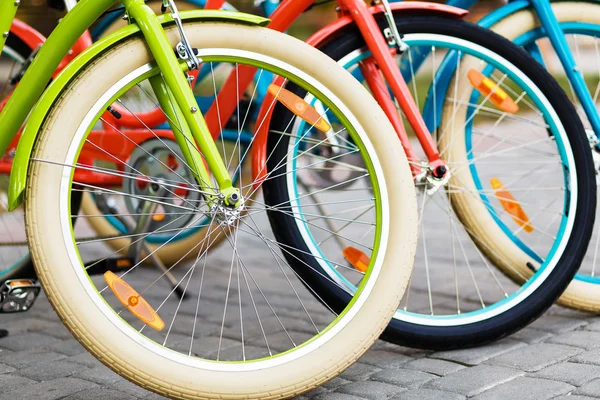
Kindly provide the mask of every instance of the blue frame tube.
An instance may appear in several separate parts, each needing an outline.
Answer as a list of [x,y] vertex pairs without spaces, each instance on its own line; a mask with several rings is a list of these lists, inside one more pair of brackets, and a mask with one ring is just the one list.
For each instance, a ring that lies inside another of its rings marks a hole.
[[545,0],[530,0],[537,13],[539,19],[562,64],[568,78],[586,114],[597,137],[600,137],[600,116],[596,108],[592,97],[588,89],[583,76],[570,50],[562,29],[555,15],[554,15],[549,1]]

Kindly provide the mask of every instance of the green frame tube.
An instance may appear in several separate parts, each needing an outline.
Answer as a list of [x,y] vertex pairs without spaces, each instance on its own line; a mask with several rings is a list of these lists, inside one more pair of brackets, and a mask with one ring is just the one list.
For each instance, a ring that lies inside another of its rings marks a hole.
[[[209,167],[219,186],[219,190],[214,193],[228,202],[229,196],[238,190],[233,188],[231,179],[203,118],[198,106],[182,69],[183,64],[176,57],[167,39],[159,19],[142,0],[121,0],[129,16],[143,33],[165,79],[169,91],[179,109],[173,109],[170,100],[168,105],[161,101],[161,107],[175,112],[187,122],[188,129],[174,130],[174,134],[180,142],[197,143]],[[4,154],[10,143],[21,127],[45,89],[57,67],[79,37],[107,10],[114,4],[114,0],[81,0],[61,21],[44,44],[14,91],[0,115],[0,154]],[[13,0],[0,0],[0,29],[10,29],[18,4]],[[232,16],[230,12],[225,15],[215,15],[213,11],[206,11],[207,19],[228,20],[265,26],[268,20],[247,15]],[[205,181],[210,176],[204,163],[199,163],[196,158],[201,155],[195,150],[196,156],[187,151],[187,163],[198,168],[195,175]],[[20,202],[20,194],[14,200],[13,207]],[[14,191],[18,192],[23,183],[19,183]],[[4,44],[4,38],[0,38],[0,43]]]
[[195,177],[201,184],[204,190],[209,189],[211,180],[209,176],[204,168],[197,167],[204,164],[203,159],[192,141],[188,141],[192,138],[188,125],[181,112],[181,110],[172,103],[172,95],[161,75],[157,75],[150,78],[149,81],[160,105],[162,110],[165,114],[172,131],[178,131],[182,134],[174,136],[183,153],[186,160],[192,160],[193,164],[189,165],[197,169],[191,172],[199,172]]
[[16,1],[0,0],[0,49],[2,49],[5,43],[9,33],[12,22],[16,15],[18,7],[20,3]]
[[[232,181],[228,171],[220,155],[188,82],[181,68],[180,63],[171,46],[161,25],[152,9],[145,4],[144,0],[121,0],[129,17],[134,20],[142,32],[168,87],[169,92],[173,94],[176,103],[179,107],[178,114],[183,115],[189,129],[173,130],[175,137],[180,133],[183,137],[177,138],[178,142],[191,143],[197,142],[225,200],[236,190],[232,186]],[[206,178],[209,176],[204,163],[196,163],[194,158],[186,159],[190,167],[198,168],[195,175]],[[168,104],[161,103],[163,109],[170,108]],[[158,100],[169,100],[165,96],[161,96]],[[187,155],[192,155],[188,152],[183,153]]]
[[[11,96],[5,107],[0,114],[0,154],[4,154],[12,140],[23,124],[35,104],[46,87],[57,67],[79,37],[109,8],[114,4],[114,0],[82,0],[60,22],[41,48]],[[0,26],[11,26],[14,15],[0,13]],[[1,0],[0,11],[9,3],[14,3],[14,0]]]

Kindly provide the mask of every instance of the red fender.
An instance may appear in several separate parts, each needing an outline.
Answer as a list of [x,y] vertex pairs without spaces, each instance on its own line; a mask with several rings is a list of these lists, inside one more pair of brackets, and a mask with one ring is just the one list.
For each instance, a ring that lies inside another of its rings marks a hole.
[[[26,23],[15,18],[12,23],[10,30],[10,33],[22,40],[27,46],[33,50],[37,49],[41,45],[45,42],[46,37],[32,27],[27,24]],[[64,58],[53,76],[54,79],[58,74],[68,63],[92,44],[91,36],[87,30],[77,41],[67,56]]]
[[15,18],[10,29],[10,33],[14,34],[16,36],[24,42],[33,50],[44,43],[46,39],[42,34],[27,24]]
[[[259,186],[262,181],[265,177],[267,151],[266,146],[268,135],[268,127],[269,127],[273,109],[273,96],[267,93],[263,101],[258,116],[254,142],[254,147],[252,155],[252,173],[255,184],[255,188]],[[430,13],[442,14],[452,17],[461,18],[468,14],[467,10],[442,4],[433,3],[418,1],[408,1],[389,4],[393,12],[399,10],[408,11],[424,11]],[[326,42],[339,31],[349,25],[354,23],[353,19],[348,15],[344,15],[326,26],[311,36],[306,42],[312,46],[317,47]],[[384,9],[382,5],[368,7],[372,15],[383,13]],[[283,31],[289,27],[280,24],[271,23],[268,27]],[[276,22],[275,13],[272,19]]]

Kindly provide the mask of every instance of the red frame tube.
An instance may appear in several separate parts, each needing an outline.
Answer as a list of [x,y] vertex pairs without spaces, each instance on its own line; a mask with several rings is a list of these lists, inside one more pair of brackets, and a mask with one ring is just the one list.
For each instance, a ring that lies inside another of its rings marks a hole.
[[[337,0],[342,9],[338,19],[320,30],[308,39],[307,43],[316,47],[328,40],[343,28],[356,22],[370,47],[375,45],[377,52],[374,60],[385,67],[384,75],[389,82],[393,82],[392,91],[398,100],[409,121],[413,127],[433,169],[445,164],[439,157],[439,153],[405,82],[398,69],[390,67],[395,63],[389,48],[373,16],[385,12],[382,5],[367,7],[363,0]],[[271,115],[269,96],[267,95],[259,111],[257,129],[255,133],[252,163],[252,172],[258,186],[264,177],[266,153],[266,145]],[[415,160],[415,153],[402,125],[389,94],[380,91],[373,79],[370,83],[370,88],[396,130],[409,159]],[[297,17],[315,1],[311,0],[287,0],[282,3],[271,16],[272,23],[268,27],[281,31],[285,31]],[[469,11],[443,4],[430,3],[419,1],[391,3],[391,10],[420,11],[449,15],[460,18],[466,15]],[[419,173],[419,166],[410,165],[414,174]],[[365,75],[368,84],[370,79]]]

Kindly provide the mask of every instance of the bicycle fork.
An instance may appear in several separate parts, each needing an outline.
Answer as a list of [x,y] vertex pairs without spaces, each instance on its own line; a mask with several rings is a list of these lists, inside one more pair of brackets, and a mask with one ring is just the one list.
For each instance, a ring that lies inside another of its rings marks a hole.
[[[394,51],[390,52],[390,43],[394,45],[396,51],[401,53],[407,49],[397,29],[387,0],[381,0],[390,28],[386,33],[387,39],[381,34],[379,26],[363,0],[339,0],[342,13],[346,13],[354,19],[373,57],[362,62],[361,69],[373,95],[383,109],[395,129],[408,157],[414,176],[427,176],[432,180],[437,181],[436,186],[443,184],[448,181],[450,174],[444,161],[440,159],[440,154],[435,143],[402,75],[393,57]],[[420,143],[428,159],[428,163],[419,162],[404,128],[395,104],[389,95],[388,86],[397,100],[402,111],[413,128]]]
[[[164,0],[163,9],[170,9],[171,15],[177,26],[182,40],[176,47],[176,55],[162,27],[153,11],[145,4],[144,0],[121,0],[127,11],[128,18],[135,20],[143,34],[160,70],[161,74],[151,79],[151,83],[161,107],[167,116],[176,140],[182,149],[185,159],[199,183],[209,204],[219,201],[230,207],[236,207],[242,202],[239,190],[233,187],[230,175],[221,157],[194,96],[190,85],[180,63],[180,59],[186,61],[188,70],[197,69],[200,63],[185,34],[177,9],[172,0]],[[219,188],[211,188],[209,168]],[[196,147],[197,142],[200,152]]]

